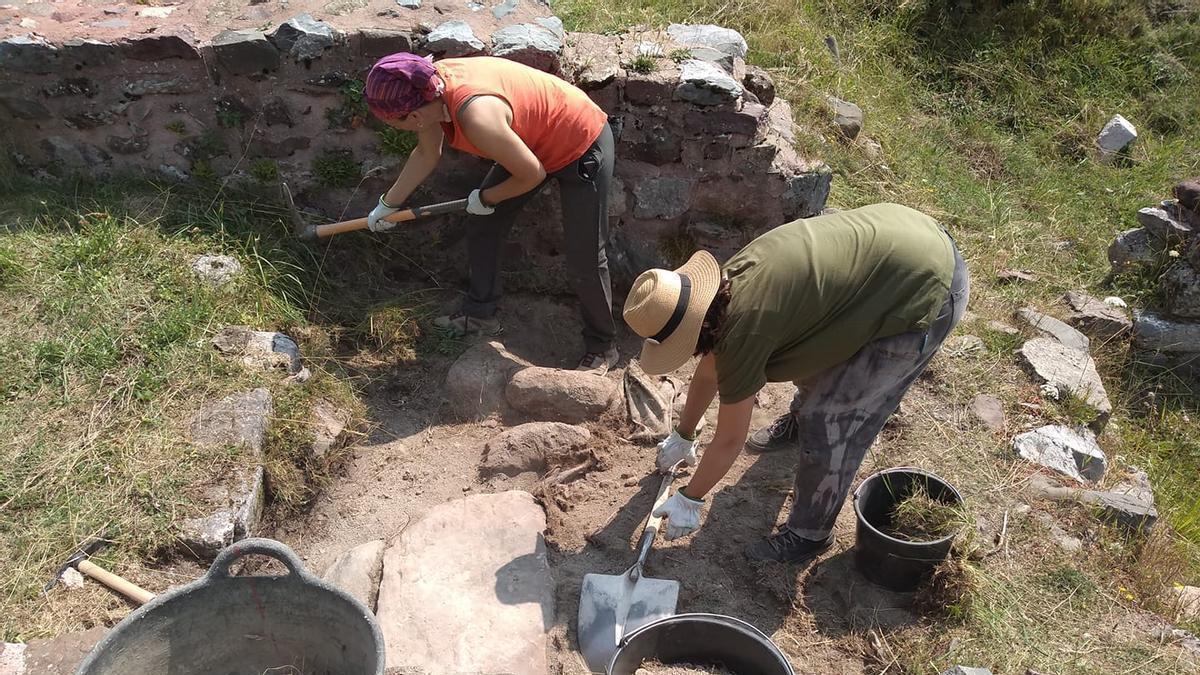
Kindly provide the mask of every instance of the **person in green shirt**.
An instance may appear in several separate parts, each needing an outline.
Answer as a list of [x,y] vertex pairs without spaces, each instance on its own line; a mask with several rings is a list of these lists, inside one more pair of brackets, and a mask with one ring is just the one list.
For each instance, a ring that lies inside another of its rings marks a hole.
[[[649,375],[675,371],[693,356],[700,356],[676,430],[658,445],[658,469],[697,464],[696,426],[716,395],[720,401],[716,431],[689,483],[674,494],[655,514],[667,517],[666,537],[675,539],[699,528],[703,497],[723,478],[743,448],[753,453],[789,451],[797,456],[792,509],[785,528],[744,549],[748,558],[806,564],[833,544],[833,525],[864,456],[909,387],[925,368],[962,316],[969,297],[969,282],[965,264],[949,234],[931,217],[899,204],[879,204],[788,223],[762,234],[721,266],[707,251],[698,251],[676,271],[653,269],[640,274],[626,299],[623,316],[633,330],[645,340],[639,360]],[[789,412],[747,438],[756,394],[766,382],[793,381],[798,387]]]

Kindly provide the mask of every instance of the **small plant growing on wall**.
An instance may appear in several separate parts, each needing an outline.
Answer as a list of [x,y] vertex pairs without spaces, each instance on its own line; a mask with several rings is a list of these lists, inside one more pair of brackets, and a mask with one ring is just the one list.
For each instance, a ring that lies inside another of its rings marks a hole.
[[692,58],[692,51],[686,48],[678,48],[671,51],[669,55],[670,59],[677,64],[689,59]]
[[325,115],[331,129],[353,129],[362,125],[370,114],[363,94],[364,84],[363,80],[352,80],[341,86],[341,105],[327,110]]
[[415,133],[387,127],[379,132],[380,144],[380,150],[385,154],[391,155],[408,156],[416,146],[418,141]]
[[165,125],[165,129],[178,135],[184,135],[187,130],[185,123],[181,120],[173,120]]
[[648,54],[639,54],[628,63],[627,67],[630,71],[642,74],[649,74],[657,69],[657,63],[655,57]]
[[279,176],[278,164],[273,160],[264,158],[253,161],[249,167],[249,174],[256,180],[263,183],[270,183],[276,181]]
[[361,178],[361,171],[360,167],[349,150],[340,149],[336,150],[327,150],[313,159],[312,172],[321,186],[329,188],[346,188],[356,186]]

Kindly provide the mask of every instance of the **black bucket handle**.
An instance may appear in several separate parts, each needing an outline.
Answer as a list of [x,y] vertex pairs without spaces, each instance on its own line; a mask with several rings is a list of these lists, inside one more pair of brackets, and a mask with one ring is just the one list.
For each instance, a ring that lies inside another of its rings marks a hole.
[[281,542],[265,538],[248,538],[235,543],[222,550],[215,559],[206,575],[210,579],[222,579],[233,578],[228,569],[234,562],[248,555],[259,554],[275,559],[287,567],[290,575],[294,575],[306,582],[311,582],[313,578],[293,551]]

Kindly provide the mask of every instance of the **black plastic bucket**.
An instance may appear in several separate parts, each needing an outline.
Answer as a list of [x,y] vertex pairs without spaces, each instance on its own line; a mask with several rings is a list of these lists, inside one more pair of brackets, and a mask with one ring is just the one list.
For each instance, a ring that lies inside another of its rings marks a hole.
[[793,670],[783,653],[765,634],[746,622],[726,616],[706,613],[690,613],[671,616],[648,624],[625,636],[621,641],[608,667],[607,675],[632,675],[644,661],[655,660],[665,664],[719,665],[738,675],[795,675]]
[[[384,671],[384,642],[373,614],[354,597],[310,575],[292,551],[281,543],[268,539],[247,539],[222,550],[204,578],[159,596],[126,617],[91,652],[75,675],[341,675],[382,675]],[[282,576],[229,576],[229,565],[248,554],[262,554],[283,562],[290,572]]]
[[857,520],[855,550],[855,561],[861,573],[869,580],[886,588],[897,591],[912,591],[928,578],[933,569],[948,557],[957,532],[929,542],[906,541],[887,535],[884,531],[890,524],[893,507],[911,494],[916,487],[923,486],[931,498],[952,505],[962,505],[962,495],[952,486],[934,474],[910,466],[884,470],[870,476],[859,486],[854,495],[854,507]]

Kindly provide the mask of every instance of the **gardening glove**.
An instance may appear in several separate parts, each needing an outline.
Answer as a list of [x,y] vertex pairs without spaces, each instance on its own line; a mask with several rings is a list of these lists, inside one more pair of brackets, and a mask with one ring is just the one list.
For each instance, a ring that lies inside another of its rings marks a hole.
[[468,198],[468,205],[466,209],[467,213],[481,216],[490,215],[496,211],[494,207],[486,205],[483,203],[480,189],[475,189],[470,194]]
[[684,495],[682,490],[676,490],[674,494],[659,508],[654,511],[652,515],[667,518],[667,525],[665,531],[666,539],[671,540],[690,534],[701,526],[700,511],[703,501],[692,499]]
[[657,445],[657,465],[660,473],[667,473],[675,466],[681,462],[687,466],[694,466],[697,461],[696,451],[698,446],[698,440],[689,440],[681,436],[677,431],[673,431],[669,436]]
[[395,223],[383,219],[400,210],[399,207],[394,207],[387,204],[384,200],[385,195],[381,195],[378,203],[368,216],[368,229],[373,232],[380,232],[388,230],[395,227]]

